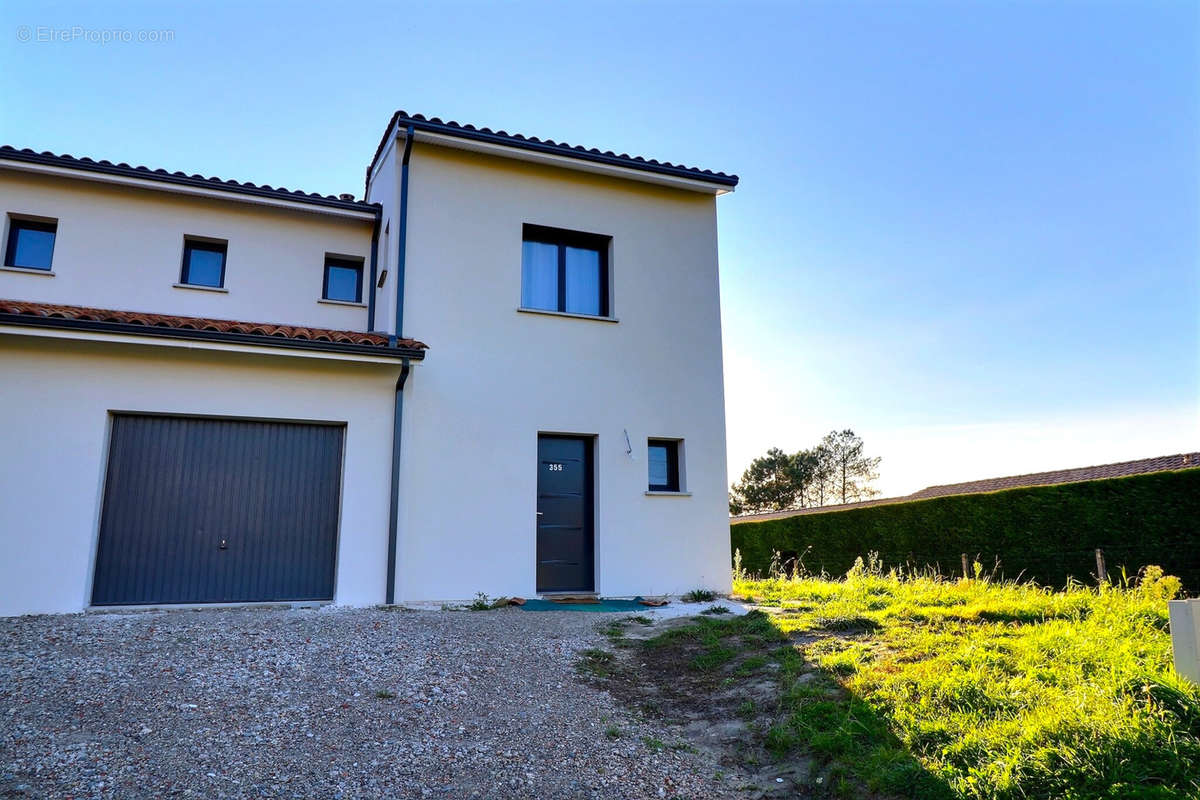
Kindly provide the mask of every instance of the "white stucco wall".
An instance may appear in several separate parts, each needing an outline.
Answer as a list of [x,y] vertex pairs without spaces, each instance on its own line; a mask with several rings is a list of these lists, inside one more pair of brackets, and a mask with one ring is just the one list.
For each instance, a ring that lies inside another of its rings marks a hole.
[[[430,343],[429,362],[415,369],[405,394],[396,597],[405,601],[462,601],[478,593],[532,596],[535,592],[537,451],[538,432],[595,436],[596,591],[609,596],[680,593],[698,587],[729,589],[730,573],[716,220],[714,196],[416,143],[411,159],[404,334]],[[0,470],[0,614],[79,611],[88,604],[111,410],[345,422],[347,431],[335,603],[361,605],[382,602],[385,589],[393,387],[399,365],[366,365],[289,356],[217,353],[180,347],[74,341],[0,332],[0,431],[9,454]],[[349,329],[366,329],[366,309],[318,303],[326,252],[370,257],[371,223],[0,170],[0,210],[59,219],[52,277],[0,270],[0,298]],[[519,312],[523,223],[611,235],[611,307],[616,323]],[[378,295],[377,330],[393,326],[398,242],[399,151],[392,148],[373,182],[370,199],[384,204],[379,267],[391,273]],[[228,239],[227,294],[177,289],[184,234]],[[646,440],[682,438],[686,496],[647,496]]]
[[375,330],[386,333],[394,331],[394,314],[396,286],[395,270],[397,253],[399,177],[398,160],[394,154],[394,141],[385,152],[386,157],[378,164],[371,183],[370,192],[365,200],[371,202],[387,203],[381,215],[377,270],[379,276],[384,276],[384,286],[376,292]]
[[[406,600],[460,600],[478,593],[530,596],[535,592],[537,436],[542,431],[596,436],[596,591],[610,596],[681,592],[701,586],[727,590],[730,576],[715,197],[415,143],[411,156],[404,333],[431,343],[430,363],[416,373],[406,393],[397,597]],[[526,223],[611,235],[612,311],[617,323],[520,313],[522,225]],[[647,496],[646,443],[648,436],[685,439],[686,497]],[[386,167],[371,196],[395,220],[394,171]],[[625,455],[625,430],[633,446],[633,457]]]
[[39,338],[0,332],[0,367],[3,371],[3,389],[0,393],[0,425],[6,455],[0,464],[0,615],[80,611],[88,605],[102,496],[110,410],[346,423],[335,604],[363,605],[383,602],[385,585],[393,387],[399,369],[397,365],[356,364],[291,356],[257,356],[198,351],[180,347],[101,343]]
[[[53,218],[58,221],[51,276],[0,269],[0,298],[245,321],[285,323],[348,330],[365,330],[372,222],[290,210],[268,208],[236,199],[218,200],[0,169],[0,208],[6,237],[10,214]],[[224,293],[178,287],[185,235],[221,239],[228,242]],[[363,306],[320,303],[326,253],[357,257],[364,260]]]

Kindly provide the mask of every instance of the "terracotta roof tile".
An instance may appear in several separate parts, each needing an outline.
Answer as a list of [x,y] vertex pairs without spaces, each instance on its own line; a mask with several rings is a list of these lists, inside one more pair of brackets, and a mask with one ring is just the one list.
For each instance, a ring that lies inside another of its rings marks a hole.
[[[0,300],[0,314],[106,323],[280,338],[290,340],[388,348],[388,336],[376,333],[329,329],[271,323],[236,321],[129,311],[110,310],[68,305],[60,305],[12,300]],[[424,350],[428,347],[415,339],[399,339],[397,347],[413,350]]]

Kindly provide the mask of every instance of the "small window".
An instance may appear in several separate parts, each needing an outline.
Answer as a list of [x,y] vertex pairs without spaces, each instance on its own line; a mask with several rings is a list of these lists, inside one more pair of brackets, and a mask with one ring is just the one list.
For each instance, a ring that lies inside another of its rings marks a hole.
[[227,243],[208,240],[185,239],[184,253],[181,280],[182,284],[220,288],[224,287],[224,282],[227,248]]
[[676,440],[663,440],[649,439],[648,444],[649,491],[680,492],[679,467],[679,448],[680,442]]
[[4,265],[10,267],[50,270],[51,266],[57,226],[56,222],[38,221],[11,217],[5,255]]
[[562,230],[526,224],[524,228],[522,258],[522,285],[521,308],[554,311],[594,316],[609,316],[608,248],[611,237]]
[[327,258],[325,264],[323,288],[323,298],[329,300],[357,303],[362,303],[362,285],[363,265],[361,261],[333,258]]

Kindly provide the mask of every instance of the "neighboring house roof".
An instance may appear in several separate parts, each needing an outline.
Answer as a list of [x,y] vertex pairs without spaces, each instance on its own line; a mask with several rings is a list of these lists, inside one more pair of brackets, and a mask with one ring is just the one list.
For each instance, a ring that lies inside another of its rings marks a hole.
[[732,523],[763,521],[801,515],[833,512],[878,505],[893,504],[946,496],[985,493],[1017,488],[1081,482],[1156,472],[1196,468],[1200,466],[1200,451],[1117,463],[972,481],[954,484],[931,486],[906,496],[876,499],[852,503],[746,515],[731,518]]
[[931,486],[909,495],[907,499],[924,499],[950,495],[983,493],[1022,487],[1080,482],[1156,472],[1200,467],[1200,453],[1186,453],[1110,464],[981,480],[954,484]]
[[428,346],[416,340],[402,338],[390,347],[388,336],[380,334],[269,323],[246,322],[40,303],[0,299],[0,324],[95,330],[103,332],[216,340],[233,343],[371,354],[421,360]]
[[415,131],[422,131],[545,153],[661,174],[693,179],[732,188],[739,182],[739,176],[637,156],[590,148],[541,138],[509,133],[452,121],[444,121],[437,117],[428,118],[420,114],[411,114],[399,109],[391,118],[367,171],[368,182],[375,165],[397,127],[413,127]]
[[378,205],[358,200],[348,200],[338,197],[251,183],[164,170],[88,158],[16,148],[8,145],[0,145],[0,159],[160,182],[297,202],[326,207],[372,213],[377,211]]

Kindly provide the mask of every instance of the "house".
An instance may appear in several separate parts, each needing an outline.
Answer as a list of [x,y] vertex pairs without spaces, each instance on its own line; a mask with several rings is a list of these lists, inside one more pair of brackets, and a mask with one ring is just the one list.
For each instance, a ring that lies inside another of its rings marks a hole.
[[952,484],[930,486],[906,496],[873,499],[849,503],[742,515],[730,518],[730,524],[762,521],[800,515],[826,513],[880,505],[887,505],[954,495],[977,494],[1001,491],[1010,489],[1084,482],[1158,472],[1200,468],[1200,451],[1116,463],[979,480]]
[[8,454],[0,471],[0,614],[74,612],[94,607],[285,601],[354,605],[564,592],[627,596],[730,586],[715,198],[736,187],[736,176],[396,112],[367,170],[364,198],[329,196],[7,147],[0,149],[0,207],[4,214],[4,265],[0,269],[0,437]]

